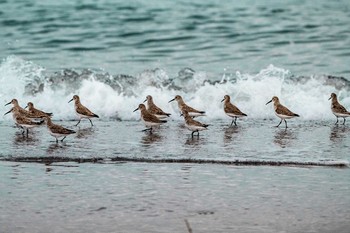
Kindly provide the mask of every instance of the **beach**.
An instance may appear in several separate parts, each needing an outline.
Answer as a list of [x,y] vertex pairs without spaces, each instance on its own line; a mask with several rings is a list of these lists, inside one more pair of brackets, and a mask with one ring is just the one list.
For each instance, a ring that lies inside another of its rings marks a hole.
[[[95,121],[95,126],[91,128],[88,121],[82,122],[80,127],[75,127],[71,121],[61,123],[77,130],[76,134],[56,144],[45,127],[38,128],[25,139],[11,123],[1,125],[2,140],[1,170],[1,225],[4,232],[186,232],[186,218],[194,232],[347,232],[350,227],[347,220],[350,215],[348,153],[348,126],[333,126],[333,122],[290,122],[290,128],[275,128],[276,119],[268,120],[242,120],[237,127],[229,127],[230,121],[215,121],[207,131],[201,132],[199,137],[191,138],[189,131],[179,121],[171,121],[153,133],[141,132],[143,126],[141,122]],[[226,164],[221,162],[236,161],[270,161],[293,162],[287,165],[265,164]],[[204,163],[213,159],[217,163]],[[180,160],[191,159],[187,163]],[[319,165],[306,165],[311,162]]]
[[[136,232],[210,232],[271,233],[298,232],[317,233],[350,232],[349,147],[350,122],[342,118],[350,115],[350,60],[349,1],[277,1],[170,1],[110,1],[66,1],[29,1],[0,1],[0,139],[0,232],[28,233],[47,232]],[[18,116],[20,107],[25,108],[28,104],[51,115],[52,122],[46,117],[41,126],[30,128],[27,137],[15,124],[29,127],[38,125]],[[169,116],[160,123],[147,113],[150,99]],[[182,110],[184,103],[202,115],[191,120]],[[242,112],[234,126],[230,126],[236,111],[226,112],[231,103]],[[149,125],[162,124],[147,132],[144,121]],[[188,128],[204,130],[193,136]],[[79,117],[92,117],[90,121]]]

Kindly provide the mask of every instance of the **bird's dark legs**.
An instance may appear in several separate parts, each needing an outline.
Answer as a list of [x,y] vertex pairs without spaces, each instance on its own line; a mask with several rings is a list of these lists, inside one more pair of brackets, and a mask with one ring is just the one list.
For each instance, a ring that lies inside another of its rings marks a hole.
[[337,120],[335,124],[338,124],[338,118],[337,116]]
[[194,133],[198,132],[197,133],[197,137],[199,137],[199,131],[197,129],[195,132],[194,130],[191,134],[192,139],[194,137]]
[[153,128],[151,127],[152,128],[148,128],[141,131],[144,132],[149,131],[151,135],[152,133]]
[[287,123],[287,122],[284,118],[285,124],[286,127],[284,128],[288,128]]
[[234,123],[236,127],[238,125],[236,123],[237,117],[234,117],[232,121],[230,126],[232,126]]
[[24,138],[25,136],[28,137],[29,130],[27,129],[29,128],[24,128],[23,126],[22,130],[23,128],[22,134]]
[[90,120],[91,126],[93,126],[93,125],[92,121],[88,118],[89,122]]
[[74,126],[78,126],[79,122],[80,124],[81,119],[79,119],[78,123]]
[[66,137],[67,136],[63,137],[63,139],[61,139],[61,142],[63,142],[63,141]]
[[346,118],[344,117],[343,125],[345,125]]
[[56,137],[56,143],[58,143],[58,139]]
[[282,118],[280,122],[276,127],[279,127],[280,123],[281,124],[283,120]]

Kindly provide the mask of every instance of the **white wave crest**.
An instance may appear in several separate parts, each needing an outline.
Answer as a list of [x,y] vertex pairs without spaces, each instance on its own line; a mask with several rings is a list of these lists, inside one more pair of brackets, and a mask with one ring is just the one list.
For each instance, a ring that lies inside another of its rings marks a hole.
[[[173,118],[177,120],[180,118],[176,102],[168,103],[175,95],[182,95],[186,103],[200,110],[206,111],[208,119],[226,119],[221,101],[226,94],[230,95],[232,102],[248,115],[247,120],[251,118],[274,118],[273,106],[265,104],[275,95],[279,97],[282,104],[301,116],[299,120],[324,120],[333,118],[330,108],[329,96],[333,92],[337,93],[344,106],[350,108],[350,98],[347,87],[339,88],[339,86],[326,83],[322,76],[315,76],[299,81],[287,70],[270,65],[256,74],[251,74],[240,72],[233,74],[226,74],[221,77],[214,78],[217,82],[210,82],[205,72],[186,71],[190,78],[183,78],[179,77],[171,79],[169,74],[161,69],[142,72],[134,78],[135,82],[126,88],[133,90],[131,94],[114,88],[110,85],[102,81],[93,73],[86,79],[82,80],[75,90],[71,90],[63,85],[59,88],[55,88],[45,81],[46,72],[44,68],[15,56],[11,56],[3,60],[0,66],[0,96],[1,102],[0,111],[4,113],[11,107],[3,105],[15,97],[23,107],[30,101],[38,108],[48,112],[54,112],[54,119],[75,119],[73,104],[68,102],[74,94],[79,95],[83,104],[85,105],[102,118],[117,118],[123,120],[136,120],[140,117],[138,112],[133,113],[134,109],[145,100],[146,95],[152,95],[156,104],[165,111],[171,113]],[[28,93],[25,88],[29,85],[38,85],[39,90],[41,82],[45,84],[43,90],[36,93]],[[4,117],[8,121],[12,117]]]

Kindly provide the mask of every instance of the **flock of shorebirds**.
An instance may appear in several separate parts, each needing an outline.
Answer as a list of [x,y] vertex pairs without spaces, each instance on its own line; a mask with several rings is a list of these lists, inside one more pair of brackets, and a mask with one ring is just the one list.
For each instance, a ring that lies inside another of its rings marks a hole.
[[[5,105],[13,104],[13,106],[5,115],[12,112],[13,118],[16,125],[22,129],[22,134],[28,136],[29,129],[41,125],[46,122],[48,130],[51,135],[56,138],[56,142],[58,142],[58,138],[62,138],[61,141],[63,141],[68,135],[76,133],[75,131],[66,128],[60,125],[54,124],[51,119],[52,113],[48,113],[35,108],[33,103],[29,101],[25,108],[20,107],[17,99],[13,99]],[[79,96],[75,95],[68,103],[74,100],[75,102],[75,110],[79,120],[76,126],[79,124],[82,118],[87,118],[90,122],[92,127],[93,124],[90,118],[99,118],[99,116],[90,111],[90,110],[81,104]],[[28,108],[28,110],[25,109]]]
[[[60,137],[62,142],[68,135],[76,133],[75,131],[65,128],[60,125],[54,124],[51,120],[52,113],[44,112],[35,108],[33,103],[29,102],[25,108],[20,107],[17,100],[14,99],[5,105],[13,104],[13,106],[10,111],[6,112],[5,115],[12,112],[16,125],[22,129],[22,134],[28,136],[28,129],[38,126],[46,122],[47,127],[50,134],[55,137],[57,142]],[[145,131],[152,133],[153,128],[167,122],[166,118],[170,117],[171,114],[165,112],[154,103],[151,95],[147,95],[145,102],[147,102],[147,109],[144,104],[140,104],[134,111],[140,110],[141,114],[141,118],[146,127]],[[199,131],[205,130],[210,126],[193,119],[196,117],[201,116],[205,116],[205,111],[200,111],[187,105],[180,95],[176,95],[174,99],[170,100],[169,103],[175,100],[178,104],[179,109],[185,121],[185,126],[192,132],[190,136],[194,137],[195,132],[199,137]],[[267,105],[273,101],[275,113],[281,120],[276,127],[279,127],[284,120],[286,129],[288,127],[286,119],[289,119],[300,116],[298,114],[294,113],[280,103],[279,98],[275,96],[265,104]],[[237,126],[237,119],[248,116],[230,102],[230,95],[225,95],[221,102],[224,102],[224,111],[229,117],[233,118],[230,126],[234,125]],[[80,99],[78,95],[74,95],[72,99],[68,103],[74,100],[75,104],[75,110],[79,120],[76,126],[80,123],[81,119],[85,118],[90,121],[91,126],[94,126],[90,118],[98,118],[100,117],[88,109],[88,108],[81,104]],[[350,116],[350,112],[338,102],[336,93],[332,93],[329,99],[332,99],[331,110],[337,119],[336,124],[338,124],[338,118],[340,117],[344,119],[343,124],[345,124],[346,118]]]

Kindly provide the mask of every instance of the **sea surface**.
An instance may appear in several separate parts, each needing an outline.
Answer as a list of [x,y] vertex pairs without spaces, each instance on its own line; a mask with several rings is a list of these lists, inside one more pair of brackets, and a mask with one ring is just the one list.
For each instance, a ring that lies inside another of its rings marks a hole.
[[[20,1],[0,0],[0,113],[5,114],[12,106],[4,106],[15,97],[23,108],[30,100],[38,108],[54,114],[52,120],[77,132],[57,144],[44,125],[29,131],[28,137],[24,137],[14,123],[10,114],[0,117],[0,232],[190,232],[189,227],[195,232],[350,232],[350,169],[350,122],[335,124],[336,120],[330,109],[330,94],[334,91],[345,108],[350,109],[350,2],[345,0],[333,1],[213,1],[153,1],[110,1],[48,1],[30,0]],[[150,134],[144,131],[139,112],[132,111],[151,94],[156,104],[171,115],[167,123]],[[185,128],[176,103],[168,101],[180,94],[188,104],[207,113],[196,119],[211,126],[195,137]],[[279,122],[271,105],[265,105],[276,94],[282,103],[301,117],[288,120],[288,129],[275,127]],[[67,103],[75,94],[79,95],[83,104],[100,116],[92,128],[87,120],[83,120],[78,127],[73,103]],[[227,93],[233,101],[248,117],[238,120],[238,126],[230,127],[231,119],[224,114],[222,100]]]

